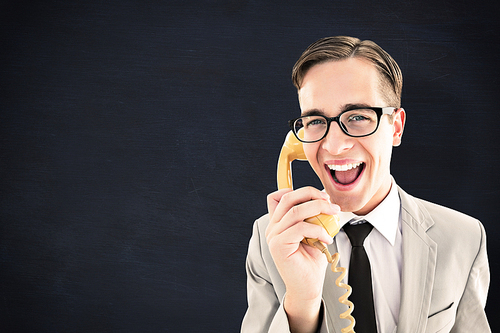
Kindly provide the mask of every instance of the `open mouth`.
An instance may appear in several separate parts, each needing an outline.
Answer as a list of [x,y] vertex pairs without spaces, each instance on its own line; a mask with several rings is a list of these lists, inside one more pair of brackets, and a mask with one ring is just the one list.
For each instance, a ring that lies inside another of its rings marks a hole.
[[348,185],[354,183],[358,178],[362,172],[365,165],[362,161],[358,163],[347,164],[339,165],[328,165],[331,174],[334,181],[339,184],[344,185]]

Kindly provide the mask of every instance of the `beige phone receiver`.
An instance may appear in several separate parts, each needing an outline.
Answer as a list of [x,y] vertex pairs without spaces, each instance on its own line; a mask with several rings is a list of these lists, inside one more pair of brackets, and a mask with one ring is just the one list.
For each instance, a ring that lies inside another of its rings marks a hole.
[[[278,189],[293,188],[291,165],[292,161],[297,160],[307,161],[303,148],[303,144],[295,136],[291,130],[287,135],[279,156],[277,171],[277,175]],[[346,274],[346,269],[342,267],[337,267],[340,255],[336,253],[332,256],[325,245],[317,239],[304,238],[302,242],[317,248],[325,254],[329,263],[332,263],[331,268],[332,272],[341,272],[340,276],[336,280],[336,285],[347,290],[347,292],[339,298],[339,301],[349,307],[344,313],[340,314],[340,319],[347,319],[351,321],[350,325],[341,330],[342,333],[355,333],[353,329],[355,323],[355,319],[351,314],[354,309],[353,303],[347,299],[351,293],[351,288],[348,284],[341,283]],[[339,217],[335,215],[320,214],[315,216],[305,219],[306,222],[316,224],[324,227],[331,237],[335,236],[339,231]],[[300,131],[299,136],[303,133]]]
[[[304,152],[302,143],[295,136],[291,130],[287,135],[279,157],[277,172],[278,189],[289,188],[293,188],[291,164],[295,159],[306,161],[307,159]],[[331,237],[335,236],[339,231],[339,216],[333,215],[320,214],[304,220],[307,222],[322,226],[324,227]],[[308,245],[315,246],[314,243],[318,241],[317,239],[311,239],[305,238],[304,240]]]

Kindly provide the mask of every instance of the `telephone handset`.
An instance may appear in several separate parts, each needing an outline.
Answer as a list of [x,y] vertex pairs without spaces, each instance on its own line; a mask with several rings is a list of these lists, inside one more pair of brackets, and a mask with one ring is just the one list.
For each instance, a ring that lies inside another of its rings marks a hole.
[[[291,130],[287,135],[286,139],[281,151],[278,163],[277,173],[278,189],[289,188],[293,188],[292,174],[291,167],[291,162],[294,160],[307,160],[303,148],[303,144],[295,136]],[[339,220],[338,216],[334,215],[319,214],[319,215],[306,219],[305,221],[311,223],[322,226],[324,227],[331,237],[335,236],[339,231]],[[305,238],[303,242],[307,243],[308,245],[315,246],[314,243],[318,241],[317,239],[311,239]]]
[[[277,175],[278,189],[289,188],[293,188],[291,165],[292,161],[297,160],[307,160],[303,148],[303,144],[295,136],[291,130],[287,135],[279,156],[277,171]],[[354,308],[353,303],[347,299],[351,293],[351,287],[341,282],[346,274],[346,269],[342,267],[337,267],[340,255],[336,253],[332,256],[325,245],[317,239],[304,238],[302,242],[317,248],[325,254],[333,272],[341,272],[340,276],[336,280],[336,285],[347,290],[347,292],[339,298],[339,302],[348,306],[348,310],[339,315],[341,319],[347,319],[351,321],[350,325],[341,330],[342,333],[355,333],[353,329],[355,324],[355,320],[351,314]],[[326,229],[330,236],[335,236],[339,231],[339,217],[335,215],[320,214],[306,219],[304,221],[322,226]],[[303,133],[299,132],[299,136]]]

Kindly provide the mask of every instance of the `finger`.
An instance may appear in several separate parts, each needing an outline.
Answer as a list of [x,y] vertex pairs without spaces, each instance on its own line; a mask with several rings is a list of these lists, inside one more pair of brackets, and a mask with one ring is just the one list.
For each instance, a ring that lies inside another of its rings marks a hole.
[[328,194],[320,191],[315,188],[311,187],[304,187],[294,191],[290,191],[283,193],[279,201],[278,205],[276,205],[273,211],[273,214],[270,215],[271,221],[278,221],[294,206],[312,200],[328,200],[329,198]]
[[294,253],[300,245],[299,243],[305,238],[317,239],[327,244],[331,244],[333,242],[333,238],[329,236],[325,229],[317,225],[305,222],[299,222],[269,240],[269,247],[274,249],[274,252],[281,252],[281,256],[286,257]]
[[298,223],[303,221],[308,218],[314,216],[321,214],[333,215],[338,213],[338,206],[330,204],[327,200],[314,200],[306,202],[294,206],[285,214],[281,220],[277,221],[273,218],[274,222],[270,224],[270,229],[267,236],[275,235],[281,233],[285,230]]
[[274,216],[274,212],[282,197],[284,195],[287,193],[291,192],[294,190],[286,188],[288,189],[283,189],[276,191],[272,193],[267,196],[267,203],[268,209],[270,216]]

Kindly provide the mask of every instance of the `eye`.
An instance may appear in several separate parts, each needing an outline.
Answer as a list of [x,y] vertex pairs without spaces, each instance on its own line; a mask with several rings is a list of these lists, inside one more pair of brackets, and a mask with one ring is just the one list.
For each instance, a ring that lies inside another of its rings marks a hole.
[[351,115],[350,117],[349,115],[348,121],[350,122],[352,121],[357,122],[371,120],[363,115]]
[[326,121],[324,118],[320,117],[305,117],[304,119],[303,117],[303,122],[306,128],[311,127],[323,126],[326,125]]
[[365,110],[366,109],[361,109],[359,110],[354,110],[344,113],[342,118],[345,119],[346,124],[347,123],[356,124],[361,124],[373,122],[377,120],[377,115],[374,110],[369,109]]

